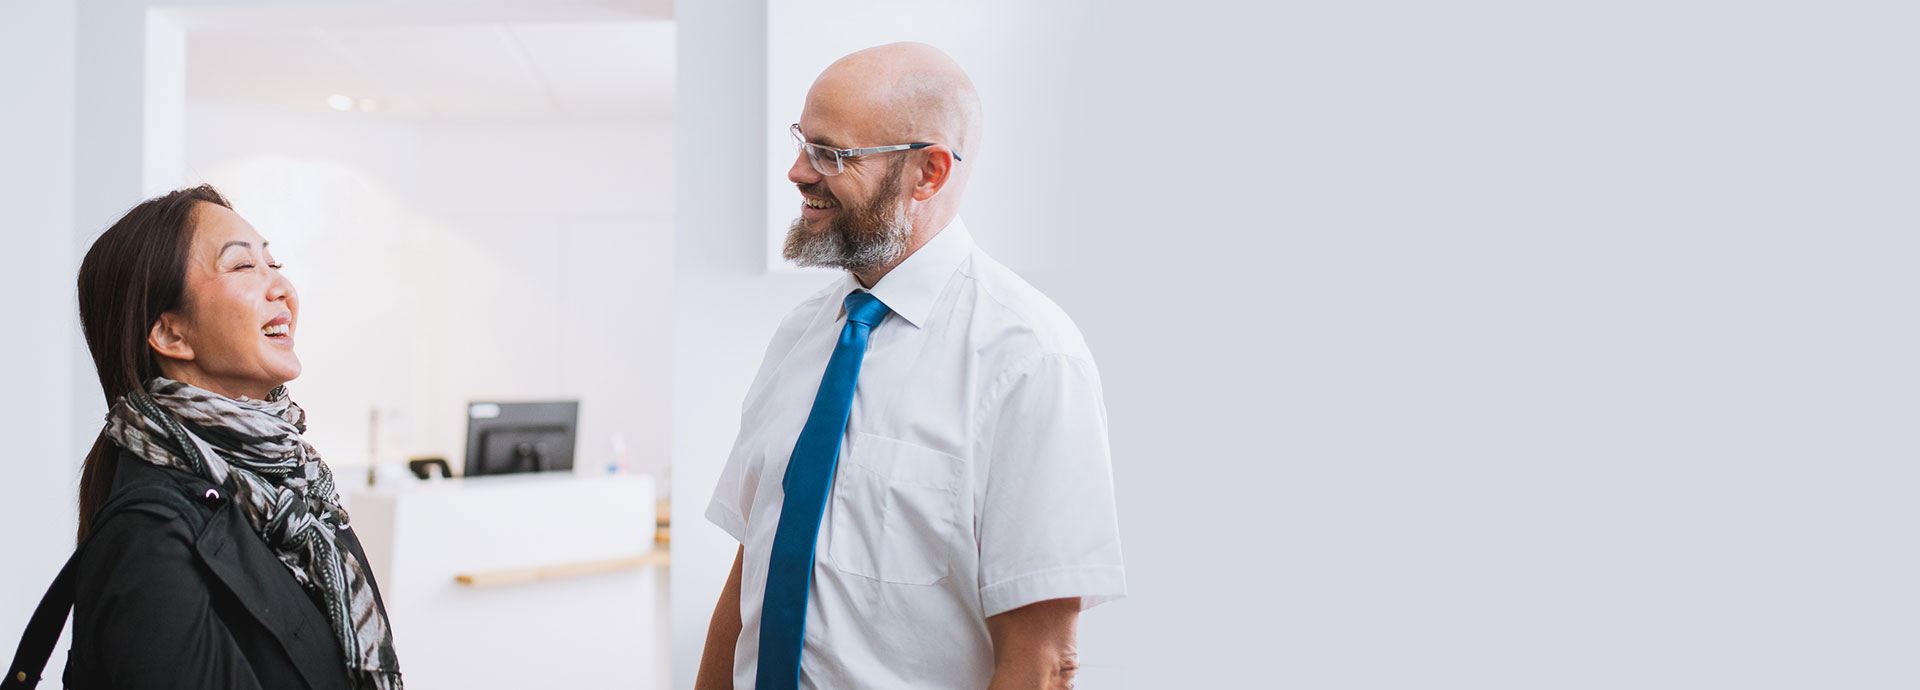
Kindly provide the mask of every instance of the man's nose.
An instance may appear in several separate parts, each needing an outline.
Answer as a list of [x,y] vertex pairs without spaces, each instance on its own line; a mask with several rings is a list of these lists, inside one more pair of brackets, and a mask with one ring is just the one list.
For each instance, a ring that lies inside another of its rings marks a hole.
[[800,150],[796,155],[796,160],[790,168],[788,175],[789,181],[798,184],[807,184],[816,183],[824,177],[813,167],[805,152]]

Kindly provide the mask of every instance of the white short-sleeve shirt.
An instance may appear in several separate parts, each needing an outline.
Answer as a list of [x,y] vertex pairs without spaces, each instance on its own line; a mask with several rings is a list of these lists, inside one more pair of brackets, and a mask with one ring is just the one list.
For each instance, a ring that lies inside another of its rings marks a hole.
[[[1043,600],[1080,596],[1084,608],[1122,597],[1125,588],[1112,485],[1106,416],[1097,369],[1077,328],[1059,307],[978,248],[957,218],[869,291],[892,310],[870,335],[818,540],[801,661],[802,688],[986,688],[994,660],[985,618]],[[706,515],[744,545],[740,637],[736,647],[735,686],[754,687],[762,603],[772,543],[783,504],[782,478],[845,320],[843,299],[861,286],[848,274],[799,305],[780,325],[743,404],[741,428]]]

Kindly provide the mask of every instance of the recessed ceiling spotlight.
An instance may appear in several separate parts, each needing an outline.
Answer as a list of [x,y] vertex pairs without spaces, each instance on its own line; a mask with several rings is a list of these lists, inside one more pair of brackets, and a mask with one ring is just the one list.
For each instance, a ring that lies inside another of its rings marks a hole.
[[354,99],[344,95],[338,94],[332,94],[327,99],[327,104],[333,109],[337,111],[348,111],[353,109],[354,105]]

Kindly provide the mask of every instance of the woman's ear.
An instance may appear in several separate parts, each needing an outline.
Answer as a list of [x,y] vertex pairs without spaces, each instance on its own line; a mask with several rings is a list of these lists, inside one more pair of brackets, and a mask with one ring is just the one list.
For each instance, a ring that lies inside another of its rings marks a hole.
[[154,324],[149,333],[148,341],[150,348],[163,357],[176,360],[189,361],[194,360],[194,354],[184,335],[184,324],[175,312],[165,312]]

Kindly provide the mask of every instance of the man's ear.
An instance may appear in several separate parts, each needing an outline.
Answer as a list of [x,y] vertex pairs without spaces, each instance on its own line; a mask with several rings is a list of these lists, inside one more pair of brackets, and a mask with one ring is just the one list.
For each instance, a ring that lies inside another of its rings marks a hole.
[[935,196],[949,179],[953,162],[952,152],[944,146],[935,146],[923,150],[927,153],[924,161],[919,167],[918,181],[913,189],[912,198],[917,201],[926,201]]
[[184,336],[184,322],[175,312],[165,312],[157,319],[149,332],[148,343],[153,350],[163,357],[176,360],[189,361],[194,360],[194,353]]

